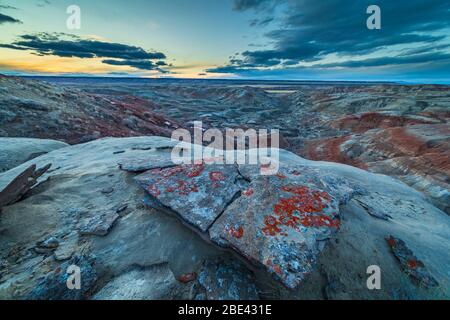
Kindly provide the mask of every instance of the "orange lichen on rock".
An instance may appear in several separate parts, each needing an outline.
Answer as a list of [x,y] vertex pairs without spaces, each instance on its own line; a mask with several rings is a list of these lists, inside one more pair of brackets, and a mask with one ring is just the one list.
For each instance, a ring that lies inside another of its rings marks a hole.
[[280,266],[274,263],[273,263],[272,259],[267,259],[265,263],[268,266],[276,273],[279,275],[281,275],[283,273],[282,270]]
[[161,192],[158,188],[156,184],[157,183],[149,185],[146,189],[150,194],[156,197],[160,195],[161,193]]
[[254,191],[253,188],[249,188],[249,189],[243,191],[242,194],[245,196],[249,196],[253,195]]
[[235,226],[231,226],[229,230],[229,234],[234,237],[238,239],[242,238],[244,234],[244,230],[242,226],[237,227]]
[[192,192],[198,192],[198,188],[196,184],[188,182],[186,182],[182,180],[178,180],[176,183],[176,185],[170,186],[166,188],[166,192],[177,192],[181,195],[187,195]]
[[386,238],[386,240],[389,246],[393,248],[394,247],[396,246],[396,242],[395,239],[391,238]]
[[205,169],[205,165],[203,164],[194,164],[196,165],[188,166],[187,167],[185,173],[185,175],[189,178],[193,178],[199,176],[204,170]]
[[265,226],[262,230],[265,235],[275,236],[276,235],[281,232],[281,229],[278,227],[281,223],[275,217],[270,215],[271,216],[265,216],[264,221]]
[[417,267],[417,261],[415,260],[408,260],[407,265],[408,263],[408,267],[412,269],[416,269]]
[[[146,189],[153,196],[157,197],[162,194],[160,189],[164,182],[176,175],[181,173],[188,178],[193,178],[199,176],[203,172],[204,168],[204,164],[199,164],[197,165],[184,165],[172,167],[161,169],[155,169],[151,171],[160,176],[155,182],[149,185]],[[189,181],[185,181],[180,179],[174,182],[174,184],[169,186],[165,188],[165,192],[174,193],[172,192],[177,192],[181,195],[187,195],[192,192],[198,192],[198,186],[194,183]]]
[[193,272],[191,273],[189,273],[183,274],[177,277],[177,280],[180,282],[185,284],[196,280],[197,278],[197,273]]
[[288,185],[282,187],[282,190],[293,194],[293,196],[288,198],[281,198],[278,203],[274,205],[274,211],[275,215],[270,215],[265,217],[264,222],[265,226],[262,230],[264,234],[272,236],[281,234],[281,226],[285,226],[296,229],[300,225],[307,227],[332,227],[339,228],[340,221],[326,215],[322,214],[323,210],[328,207],[327,202],[331,201],[330,197],[326,192],[313,190],[306,186],[300,186]]
[[210,180],[213,182],[213,187],[216,188],[220,187],[220,186],[219,182],[224,181],[226,180],[225,176],[222,172],[218,171],[212,171],[214,172],[210,172],[209,175]]

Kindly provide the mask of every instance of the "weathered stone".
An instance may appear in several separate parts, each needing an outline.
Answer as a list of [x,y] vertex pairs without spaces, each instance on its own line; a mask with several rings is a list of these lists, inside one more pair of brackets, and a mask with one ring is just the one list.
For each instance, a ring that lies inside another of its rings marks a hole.
[[77,250],[78,246],[79,237],[77,232],[71,232],[71,233],[63,238],[59,244],[58,248],[55,250],[54,255],[56,260],[61,261],[65,260],[70,259]]
[[162,169],[156,169],[148,171],[136,177],[136,181],[152,196],[158,200],[161,204],[177,213],[181,218],[203,232],[206,232],[210,226],[239,192],[239,188],[234,182],[240,177],[236,166],[232,165],[209,165],[199,164],[197,165],[185,165]]
[[39,242],[35,248],[35,250],[37,253],[44,254],[51,252],[56,249],[59,245],[59,240],[54,237],[49,237],[43,241]]
[[197,278],[197,273],[193,272],[192,273],[188,273],[180,275],[177,278],[178,281],[182,283],[188,283],[196,280]]
[[142,172],[153,169],[169,167],[175,165],[171,159],[167,155],[163,155],[155,153],[150,156],[147,155],[145,158],[133,157],[132,159],[131,157],[119,162],[120,169],[131,172]]
[[[286,286],[292,289],[296,288],[312,270],[315,264],[319,253],[323,247],[320,242],[329,238],[340,228],[339,205],[346,201],[354,193],[343,179],[327,175],[320,179],[314,175],[314,171],[301,167],[297,169],[282,169],[276,176],[257,176],[247,173],[252,180],[247,190],[243,192],[242,196],[230,205],[209,230],[211,239],[219,245],[231,247],[249,260],[264,267]],[[336,188],[350,191],[344,196],[339,193],[331,192]]]
[[207,261],[204,263],[198,279],[199,283],[205,291],[205,294],[201,296],[197,296],[197,300],[207,299],[208,300],[259,300],[259,296],[250,271],[241,264],[236,261],[226,261],[221,259],[217,259],[212,261]]
[[431,287],[435,287],[439,285],[437,281],[433,277],[426,268],[422,261],[419,260],[414,254],[406,245],[404,241],[396,237],[390,236],[386,240],[394,255],[400,263],[401,267],[404,272],[415,280],[418,284],[428,288]]
[[178,284],[173,274],[168,267],[167,264],[160,264],[144,268],[137,268],[120,275],[109,282],[92,298],[95,300],[153,300],[173,298],[173,293]]
[[107,235],[110,230],[115,222],[120,216],[116,212],[112,210],[106,210],[102,212],[98,212],[94,215],[88,218],[81,223],[80,230],[81,235],[92,235],[103,236]]
[[387,220],[386,221],[393,218],[390,215],[384,212],[377,207],[372,206],[366,203],[361,199],[355,199],[359,204],[360,206],[364,208],[367,213],[373,217],[383,220]]
[[32,188],[37,184],[37,179],[40,177],[49,169],[51,165],[49,164],[39,169],[36,169],[36,165],[32,165],[29,167],[9,183],[0,193],[0,209],[4,206],[10,205],[18,201]]
[[[66,261],[42,278],[28,295],[27,300],[76,300],[87,299],[97,278],[96,272],[93,266],[95,261],[93,257],[81,255],[83,256],[77,256],[68,261]],[[81,290],[69,290],[67,286],[68,274],[68,268],[73,265],[79,267],[81,272],[80,276],[81,284]]]
[[54,237],[49,237],[49,238],[45,240],[41,243],[40,242],[39,246],[47,248],[57,248],[59,245],[59,240]]
[[102,189],[101,192],[102,193],[108,195],[114,192],[114,188],[110,187],[106,187]]
[[116,210],[116,213],[121,214],[126,210],[128,209],[128,205],[126,204],[122,204],[124,205],[120,205]]
[[[132,179],[136,175],[118,171],[117,164],[123,157],[142,157],[147,153],[151,155],[154,151],[131,151],[134,145],[167,145],[171,140],[154,137],[140,137],[124,139],[106,139],[68,147],[36,158],[37,168],[49,163],[60,169],[52,174],[46,173],[51,179],[28,194],[26,199],[4,208],[0,220],[0,299],[26,299],[31,291],[60,264],[52,256],[37,255],[30,249],[50,234],[59,239],[61,248],[68,239],[63,236],[74,232],[78,234],[80,224],[106,209],[114,212],[123,204],[128,204],[129,208],[107,237],[82,237],[70,252],[74,255],[88,252],[96,257],[95,269],[100,280],[92,287],[96,293],[108,283],[134,270],[167,262],[175,275],[191,272],[201,273],[200,265],[203,260],[219,256],[239,260],[227,250],[222,250],[206,242],[173,218],[166,215],[163,204],[160,209],[145,210],[141,203],[144,193]],[[367,205],[391,216],[388,222],[371,218],[353,198],[347,205],[341,207],[341,230],[329,241],[319,241],[319,249],[327,242],[325,249],[317,256],[319,265],[312,269],[310,276],[298,286],[298,291],[287,290],[269,280],[264,268],[254,273],[256,286],[262,299],[320,299],[326,297],[334,299],[432,299],[449,298],[449,284],[450,244],[444,240],[450,229],[450,220],[448,216],[427,202],[422,195],[395,179],[339,164],[308,161],[280,149],[280,163],[293,165],[297,169],[287,174],[282,169],[278,178],[282,180],[294,179],[291,175],[302,175],[306,178],[317,176],[311,184],[338,198],[351,196],[354,186],[342,182],[352,181],[367,189],[368,194],[361,200]],[[380,235],[392,234],[404,240],[440,284],[438,288],[426,290],[407,279],[385,242],[380,240]],[[202,287],[197,280],[184,284],[179,283],[174,292],[166,292],[162,286],[159,298],[170,299],[174,297],[207,299],[206,290],[200,295],[196,289]],[[382,290],[367,290],[365,269],[372,264],[380,265],[386,272],[382,274]],[[260,191],[249,184],[259,180],[259,169],[252,176],[242,167],[241,173],[248,181],[241,186],[241,197],[255,197]],[[27,168],[28,163],[0,174],[0,184],[2,188]],[[115,189],[114,197],[101,196],[100,189],[110,185]],[[140,283],[142,273],[130,273],[129,284]],[[65,298],[56,290],[47,294],[53,299]],[[126,154],[112,155],[113,150],[127,150]],[[237,227],[233,234],[238,236],[242,233]],[[158,199],[146,193],[156,204]],[[243,237],[250,231],[243,227]],[[170,159],[170,151],[165,155]],[[110,298],[106,293],[104,299]]]

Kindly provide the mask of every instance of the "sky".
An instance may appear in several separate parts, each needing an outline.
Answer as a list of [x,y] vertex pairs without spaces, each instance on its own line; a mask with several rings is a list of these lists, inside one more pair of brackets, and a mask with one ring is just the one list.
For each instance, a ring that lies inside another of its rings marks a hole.
[[[197,78],[233,78],[252,79],[402,81],[424,83],[450,83],[450,1],[444,0],[247,0],[0,0],[0,73],[22,75],[66,75]],[[74,16],[66,11],[71,4],[80,9],[79,21],[79,29],[68,28],[66,21]],[[366,21],[373,18],[373,11],[367,12],[369,5],[377,5],[380,10],[379,29],[369,29]]]

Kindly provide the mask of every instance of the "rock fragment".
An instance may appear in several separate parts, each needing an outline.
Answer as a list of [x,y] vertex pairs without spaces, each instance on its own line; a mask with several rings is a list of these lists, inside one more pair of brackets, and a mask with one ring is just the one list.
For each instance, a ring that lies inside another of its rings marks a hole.
[[209,165],[199,164],[197,165],[184,165],[167,168],[150,170],[136,177],[136,181],[154,198],[155,198],[164,206],[171,209],[176,213],[184,220],[202,232],[206,232],[211,225],[235,197],[241,189],[234,182],[240,177],[236,166],[232,165]]
[[95,300],[152,300],[176,298],[173,293],[178,284],[173,274],[166,264],[161,264],[143,268],[136,268],[128,272],[122,274],[113,279],[102,288],[93,298]]
[[20,200],[28,191],[34,187],[37,183],[38,178],[42,176],[51,166],[51,163],[39,169],[33,164],[24,171],[8,184],[0,193],[0,208],[5,206],[10,205]]
[[120,216],[113,210],[106,210],[102,212],[99,212],[83,221],[82,222],[80,228],[80,235],[90,235],[103,236],[107,235],[112,227],[116,221]]
[[433,277],[426,268],[422,261],[419,260],[414,254],[406,245],[404,241],[398,238],[392,236],[388,236],[386,240],[394,255],[399,262],[401,267],[404,272],[415,280],[418,284],[423,286],[427,288],[434,287],[439,285],[437,281]]
[[106,195],[108,195],[114,192],[114,188],[112,187],[106,187],[102,189],[101,192],[102,193]]
[[362,199],[355,199],[361,207],[363,207],[368,214],[373,217],[383,220],[387,221],[392,218],[390,215],[384,212],[379,208],[364,202]]
[[[95,261],[93,257],[84,255],[76,256],[58,266],[52,271],[39,280],[36,286],[28,294],[26,298],[28,300],[77,300],[88,299],[93,286],[97,279],[97,274],[94,268]],[[81,282],[80,286],[80,290],[69,290],[67,286],[69,266],[70,268],[72,266],[78,267],[81,273],[80,278]]]
[[53,251],[59,246],[59,242],[58,239],[52,236],[41,242],[37,243],[35,250],[38,253],[42,253],[44,254]]
[[208,300],[259,300],[259,296],[251,273],[240,263],[234,260],[232,261],[227,261],[220,259],[210,261],[206,261],[204,263],[198,279],[199,283],[205,292],[204,296],[197,297],[197,299],[205,298]]
[[62,238],[57,249],[55,250],[54,255],[56,260],[61,261],[65,260],[70,259],[77,250],[78,246],[79,237],[77,232],[73,232],[68,235]]
[[197,278],[197,273],[193,272],[191,273],[189,273],[183,274],[177,277],[177,280],[182,283],[188,283],[196,280]]
[[249,187],[254,191],[248,196],[242,196],[230,205],[209,230],[210,238],[220,246],[230,247],[252,262],[263,267],[288,288],[295,289],[313,269],[318,255],[322,249],[321,241],[329,239],[340,227],[339,204],[343,202],[343,198],[329,191],[330,189],[313,180],[310,175],[294,175],[287,170],[274,176],[264,176],[254,177]]

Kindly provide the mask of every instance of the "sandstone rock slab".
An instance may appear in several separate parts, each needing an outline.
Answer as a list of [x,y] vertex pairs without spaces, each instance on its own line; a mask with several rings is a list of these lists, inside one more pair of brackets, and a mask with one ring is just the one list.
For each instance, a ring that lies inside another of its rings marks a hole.
[[[323,241],[328,239],[340,228],[339,205],[347,200],[338,193],[329,192],[340,185],[327,186],[326,182],[332,181],[333,177],[329,176],[322,180],[315,179],[314,175],[308,174],[306,168],[298,170],[281,170],[278,175],[254,177],[247,190],[243,191],[242,196],[230,205],[209,230],[210,238],[219,245],[230,247],[251,261],[263,267],[288,288],[295,289],[314,268],[317,258],[324,245]],[[340,184],[342,188],[346,187],[345,181],[341,179]]]
[[202,232],[206,232],[211,225],[235,197],[238,193],[240,189],[235,183],[240,176],[236,166],[232,165],[211,165],[197,164],[195,165],[185,165],[159,169],[150,170],[136,177],[136,181],[152,196],[158,200],[162,205],[174,211],[185,221],[191,224]]

